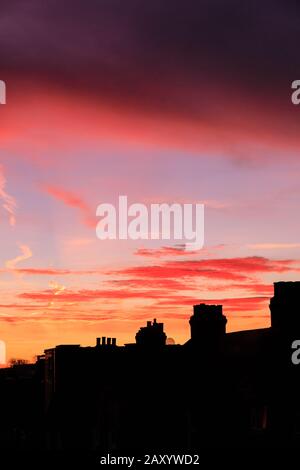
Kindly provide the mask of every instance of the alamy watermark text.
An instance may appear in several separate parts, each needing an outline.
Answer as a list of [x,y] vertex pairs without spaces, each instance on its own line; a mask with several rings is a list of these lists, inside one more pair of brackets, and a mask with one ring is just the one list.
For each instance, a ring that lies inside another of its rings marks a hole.
[[188,203],[182,204],[177,203],[169,204],[165,203],[157,204],[150,204],[149,207],[144,204],[136,203],[129,205],[127,196],[121,194],[118,201],[118,207],[108,203],[99,204],[96,211],[96,215],[101,218],[96,227],[96,234],[99,240],[124,240],[128,239],[135,240],[180,240],[184,242],[187,250],[201,249],[204,244],[204,205]]

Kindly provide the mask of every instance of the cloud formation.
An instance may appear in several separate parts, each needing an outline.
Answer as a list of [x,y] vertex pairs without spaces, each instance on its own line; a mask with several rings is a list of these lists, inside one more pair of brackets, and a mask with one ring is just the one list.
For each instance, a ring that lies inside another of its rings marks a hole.
[[[14,92],[21,82],[32,86],[63,95],[73,96],[74,100],[93,103],[99,109],[113,110],[114,114],[127,116],[114,130],[118,133],[130,120],[135,137],[145,133],[150,121],[156,122],[156,138],[162,138],[169,146],[173,141],[186,146],[231,152],[237,161],[249,158],[255,159],[267,156],[266,148],[289,148],[296,151],[300,149],[299,124],[299,112],[291,103],[291,82],[299,77],[300,61],[298,49],[300,5],[295,1],[271,0],[242,3],[237,0],[220,1],[214,0],[189,0],[188,5],[182,0],[154,0],[150,2],[109,0],[91,0],[82,8],[82,0],[67,0],[60,4],[48,2],[42,6],[38,0],[22,3],[17,0],[3,1],[0,24],[2,57],[1,67]],[[101,122],[106,125],[105,116]],[[72,19],[68,14],[72,10]]]
[[[155,258],[171,257],[196,255],[199,254],[199,249],[198,251],[188,250],[185,249],[185,245],[177,245],[175,246],[163,246],[159,248],[155,249],[139,248],[135,253],[135,255],[144,257]],[[201,250],[201,254],[203,254],[204,250]]]
[[58,187],[56,186],[48,185],[43,188],[47,193],[59,201],[63,202],[66,206],[71,207],[77,209],[81,212],[83,219],[84,223],[89,227],[94,228],[96,226],[95,215],[94,217],[90,208],[86,202],[80,197],[74,193]]
[[26,245],[20,244],[19,247],[22,253],[22,254],[12,259],[5,262],[5,265],[8,270],[13,270],[18,272],[22,272],[22,270],[20,270],[16,269],[16,267],[20,262],[31,258],[32,256],[32,252],[30,248]]
[[6,189],[6,179],[4,173],[3,167],[0,164],[0,198],[2,201],[2,205],[3,209],[7,212],[8,216],[9,223],[11,226],[15,226],[16,222],[16,208],[17,206],[15,198],[8,193]]
[[112,273],[130,276],[137,276],[152,279],[165,277],[166,278],[205,278],[218,280],[239,281],[250,281],[256,274],[272,273],[300,272],[299,262],[292,260],[274,260],[263,257],[253,256],[251,257],[223,258],[217,259],[191,260],[168,260],[160,264],[128,267]]

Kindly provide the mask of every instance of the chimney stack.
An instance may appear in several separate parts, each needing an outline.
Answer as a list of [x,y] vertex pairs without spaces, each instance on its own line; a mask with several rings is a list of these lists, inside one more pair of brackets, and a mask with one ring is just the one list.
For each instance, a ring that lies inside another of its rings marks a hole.
[[104,346],[106,343],[106,337],[102,337],[102,345]]

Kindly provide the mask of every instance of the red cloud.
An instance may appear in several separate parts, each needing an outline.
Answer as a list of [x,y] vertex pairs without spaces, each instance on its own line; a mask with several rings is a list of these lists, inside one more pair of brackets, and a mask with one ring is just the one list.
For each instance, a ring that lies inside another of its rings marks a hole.
[[244,281],[249,279],[248,277],[242,274],[232,273],[221,270],[213,269],[204,269],[199,265],[191,265],[187,262],[182,262],[181,264],[175,265],[171,263],[165,263],[164,265],[148,266],[137,266],[123,269],[123,270],[111,272],[111,274],[120,274],[130,276],[139,276],[150,279],[165,278],[194,278],[192,277],[201,278],[206,278],[218,280],[225,280]]
[[300,267],[297,265],[298,261],[290,260],[273,260],[262,257],[255,257],[213,259],[199,260],[167,261],[159,265],[141,266],[130,267],[112,273],[130,276],[139,276],[147,278],[159,278],[164,277],[168,278],[187,277],[202,277],[220,280],[220,279],[227,280],[243,281],[252,279],[249,275],[260,273],[268,273],[273,272],[279,273],[300,271]]
[[[164,279],[181,278],[205,278],[219,280],[248,281],[248,284],[232,284],[232,287],[238,288],[257,289],[264,291],[264,287],[260,284],[256,284],[251,281],[250,275],[257,273],[271,273],[300,272],[299,260],[273,260],[262,257],[246,257],[244,258],[234,258],[174,261],[169,260],[157,265],[139,266],[128,267],[117,271],[89,270],[75,270],[55,268],[19,268],[14,270],[20,274],[61,276],[70,275],[97,275],[101,274],[114,275],[123,275],[131,279],[117,280],[113,282],[129,286],[146,285],[146,282],[142,279],[156,279],[156,284]],[[182,282],[176,285],[174,280],[173,287],[178,288],[182,286]],[[153,284],[148,283],[149,287],[153,287]],[[221,289],[221,286],[216,286],[216,289]],[[2,269],[1,272],[5,272],[8,270]],[[271,287],[265,284],[266,289]],[[130,278],[134,275],[134,279]],[[172,287],[170,283],[168,287]]]
[[[272,294],[272,286],[256,280],[256,275],[299,271],[299,261],[293,260],[273,260],[261,257],[230,258],[195,260],[168,260],[156,265],[130,267],[116,271],[107,271],[105,275],[119,275],[123,278],[108,277],[106,284],[109,288],[95,289],[64,290],[55,299],[56,306],[44,313],[46,317],[50,315],[57,317],[70,314],[72,319],[76,314],[79,319],[85,320],[92,315],[90,307],[88,313],[78,311],[78,305],[91,304],[96,317],[95,306],[99,304],[99,311],[108,304],[118,305],[120,301],[132,299],[149,301],[144,303],[139,307],[135,307],[131,313],[130,318],[143,312],[147,313],[154,308],[166,318],[188,318],[181,312],[184,306],[189,308],[194,304],[203,302],[210,304],[223,304],[225,315],[235,317],[241,314],[241,318],[251,317],[268,318],[268,305],[269,299]],[[17,296],[25,302],[22,306],[25,315],[30,308],[39,316],[39,308],[53,301],[53,290],[48,289],[43,291],[24,292]],[[46,269],[40,273],[55,275],[97,273],[97,271],[77,271]],[[208,292],[212,290],[230,292],[232,296],[210,299]],[[234,297],[231,292],[236,289],[243,291],[243,295]],[[32,271],[36,274],[40,270],[31,268],[28,272]],[[2,308],[14,308],[3,305]],[[266,311],[266,316],[262,315],[262,311]],[[221,283],[217,281],[230,281]]]
[[[246,290],[253,293],[258,294],[267,295],[265,296],[271,297],[273,293],[273,285],[260,283],[252,283],[250,284],[247,283],[243,284],[234,284],[229,287]],[[227,288],[228,290],[228,285]]]
[[[72,8],[72,24],[64,14],[56,13],[58,6],[49,1],[40,9],[38,0],[31,0],[31,24],[40,26],[26,28],[26,38],[19,24],[27,24],[27,10],[19,9],[19,2],[12,0],[3,9],[6,20],[3,28],[1,68],[10,84],[20,80],[19,94],[31,104],[28,83],[33,83],[33,88],[42,87],[51,104],[55,91],[73,97],[74,105],[68,114],[62,104],[52,118],[59,128],[63,114],[67,114],[62,130],[76,136],[81,116],[83,136],[88,131],[97,135],[106,127],[111,128],[111,133],[140,138],[145,135],[151,143],[160,139],[170,145],[182,144],[197,148],[212,147],[214,151],[227,149],[243,160],[251,142],[258,141],[264,144],[285,145],[299,149],[299,115],[289,98],[292,71],[300,70],[297,51],[298,30],[295,26],[296,2],[280,2],[275,0],[262,2],[249,13],[237,0],[226,2],[191,2],[190,9],[175,8],[172,1],[158,2],[109,2],[109,8],[103,8],[103,2],[89,2],[84,11],[73,8],[73,2],[63,2],[64,9]],[[107,107],[116,118],[104,117],[101,126],[93,113],[88,123],[83,108],[86,101],[100,111]],[[242,32],[230,27],[224,19],[226,13],[230,19],[238,14]],[[13,138],[19,128],[13,120],[11,132]],[[54,30],[58,32],[50,40],[45,32]],[[260,156],[250,148],[249,156],[256,159]],[[253,71],[256,80],[249,78],[249,70]],[[49,113],[45,114],[45,128],[49,121]],[[31,112],[28,117],[34,120],[36,113]],[[159,80],[153,79],[159,69]],[[9,129],[4,129],[4,138],[9,133]],[[278,50],[288,51],[278,55]],[[268,20],[272,9],[272,21]],[[24,94],[24,82],[28,85]],[[96,17],[98,26],[93,26]],[[38,100],[40,110],[42,101]],[[37,115],[40,122],[40,111]]]

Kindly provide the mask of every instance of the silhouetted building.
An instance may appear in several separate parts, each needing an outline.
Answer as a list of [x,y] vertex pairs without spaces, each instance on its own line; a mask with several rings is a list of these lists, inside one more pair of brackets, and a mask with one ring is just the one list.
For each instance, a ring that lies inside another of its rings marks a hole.
[[102,342],[100,337],[96,338],[96,345],[97,347],[104,346],[111,347],[111,346],[115,347],[116,345],[116,338],[104,337],[102,337]]
[[72,369],[72,363],[77,362],[77,356],[80,351],[80,345],[59,345],[54,348],[48,349],[44,351],[45,365],[45,406],[47,408],[56,392],[59,392],[70,379],[69,374]]
[[162,452],[198,450],[202,448],[296,446],[300,445],[300,381],[297,367],[291,363],[291,340],[300,339],[298,304],[300,297],[300,282],[275,283],[274,297],[270,301],[271,328],[226,333],[226,318],[223,314],[221,305],[196,304],[190,320],[191,337],[184,345],[167,345],[164,324],[150,321],[136,333],[136,343],[118,347],[115,338],[97,338],[95,346],[62,345],[46,350],[44,356],[40,356],[35,364],[0,370],[0,448],[25,449],[35,448],[53,450],[84,449],[104,452],[137,451]]
[[274,283],[274,295],[271,299],[270,303],[271,319],[271,326],[274,331],[282,335],[291,335],[300,334],[300,280],[295,282],[278,282]]
[[136,343],[138,346],[151,347],[151,348],[156,347],[161,347],[166,345],[166,335],[163,329],[163,323],[157,323],[156,319],[154,319],[153,323],[149,320],[146,327],[141,327],[137,333],[135,339],[136,337]]
[[190,344],[197,346],[207,346],[208,342],[213,347],[217,346],[224,339],[226,332],[226,326],[227,320],[222,311],[222,305],[208,305],[203,303],[193,306],[194,312],[190,319],[191,337]]

